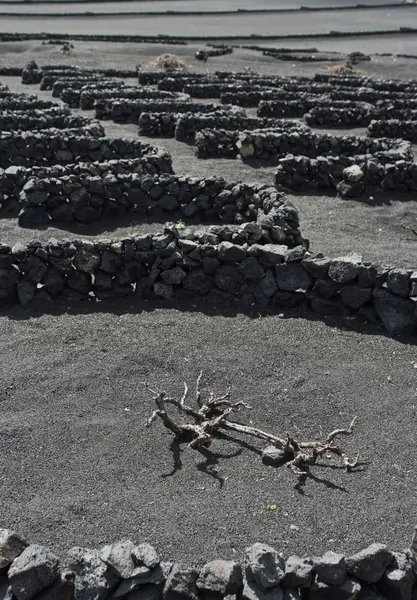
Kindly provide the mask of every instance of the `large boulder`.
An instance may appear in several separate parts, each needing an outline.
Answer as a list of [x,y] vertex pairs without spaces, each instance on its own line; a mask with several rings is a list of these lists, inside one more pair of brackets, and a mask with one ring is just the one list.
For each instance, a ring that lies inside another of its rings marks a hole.
[[9,569],[8,576],[13,593],[17,600],[32,600],[38,593],[52,585],[59,578],[59,559],[47,549],[38,545],[34,544],[27,547],[14,561]]

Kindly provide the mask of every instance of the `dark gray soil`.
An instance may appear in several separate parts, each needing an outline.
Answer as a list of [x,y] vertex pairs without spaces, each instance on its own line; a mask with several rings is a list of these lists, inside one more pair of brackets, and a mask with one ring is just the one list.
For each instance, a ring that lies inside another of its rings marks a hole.
[[[194,305],[152,305],[121,302],[51,308],[48,316],[31,309],[14,309],[0,317],[0,482],[0,522],[60,551],[75,545],[95,546],[125,537],[155,543],[165,557],[199,562],[213,557],[240,557],[247,544],[265,540],[285,552],[315,554],[330,549],[351,552],[377,539],[400,549],[408,544],[414,523],[417,486],[417,456],[414,451],[417,416],[415,344],[383,335],[379,329],[356,325],[354,321],[324,322],[304,313],[271,314]],[[198,454],[185,448],[181,455],[182,468],[173,473],[174,462],[170,446],[171,439],[158,422],[149,430],[143,426],[154,405],[140,382],[148,380],[151,386],[180,394],[183,381],[193,382],[201,368],[204,372],[204,386],[220,392],[232,384],[234,397],[254,406],[244,420],[281,435],[288,431],[302,439],[320,436],[358,416],[357,430],[344,444],[352,457],[357,453],[368,463],[364,471],[348,475],[333,462],[330,466],[317,465],[303,487],[286,468],[276,469],[263,466],[257,451],[236,442],[220,441],[212,448],[223,455],[208,463]],[[304,234],[311,239],[313,248],[334,255],[356,249],[367,258],[409,267],[417,265],[417,245],[400,226],[402,220],[417,215],[416,199],[383,199],[383,203],[294,196]],[[235,180],[273,182],[273,169],[254,169],[236,161],[202,161],[195,159],[191,148],[171,140],[155,140],[173,153],[175,171],[202,176],[216,174]],[[97,66],[149,61],[151,49],[130,45],[130,52],[120,56],[110,45],[105,53],[91,43],[68,61]],[[78,232],[22,230],[10,221],[0,221],[0,240],[78,236]],[[105,123],[108,135],[137,135],[137,126]],[[35,54],[41,63],[50,61],[51,47],[42,47]],[[123,230],[109,228],[105,235],[126,233],[126,223],[117,223]],[[222,68],[235,68],[240,55],[236,54]],[[18,90],[17,79],[9,79],[10,86]],[[154,57],[164,50],[152,47]],[[83,231],[83,235],[99,235],[92,231]],[[31,54],[26,45],[24,60]]]

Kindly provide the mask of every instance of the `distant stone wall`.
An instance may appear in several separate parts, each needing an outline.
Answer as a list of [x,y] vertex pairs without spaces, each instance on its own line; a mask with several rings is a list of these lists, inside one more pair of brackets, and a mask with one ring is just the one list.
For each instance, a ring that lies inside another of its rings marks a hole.
[[260,160],[270,164],[276,164],[278,160],[289,154],[308,156],[314,158],[318,156],[335,155],[353,156],[366,154],[371,155],[380,162],[394,162],[398,160],[413,161],[413,155],[411,143],[403,140],[362,138],[355,136],[337,136],[314,133],[310,130],[293,130],[289,127],[289,131],[280,131],[263,129],[251,131],[204,130],[196,134],[195,139],[196,153],[198,157],[203,158],[219,156],[236,156],[235,147],[242,159],[254,160]]
[[274,119],[265,119],[249,116],[243,111],[219,111],[212,114],[201,115],[185,114],[178,117],[175,133],[175,137],[178,141],[187,142],[194,142],[196,133],[205,129],[228,130],[236,132],[240,130],[250,130],[266,128],[276,129],[278,131],[282,131],[286,130],[297,131],[307,130],[306,126],[297,121]]
[[75,600],[94,598],[102,600],[132,599],[146,596],[158,600],[183,600],[211,598],[237,600],[260,600],[266,596],[278,599],[297,600],[304,598],[311,600],[352,600],[357,598],[385,600],[411,600],[415,591],[417,567],[415,549],[406,549],[401,552],[391,551],[385,544],[375,543],[355,554],[348,556],[331,551],[313,558],[292,555],[284,558],[281,553],[266,544],[256,543],[246,549],[242,563],[229,560],[213,560],[200,567],[162,561],[157,550],[147,543],[137,544],[128,539],[107,545],[98,550],[73,547],[61,559],[43,546],[28,543],[13,531],[2,529],[0,533],[0,541],[5,572],[3,589],[5,598],[24,600],[44,599]]
[[3,96],[0,96],[0,111],[9,111],[16,110],[21,111],[39,109],[49,109],[58,106],[57,103],[46,100],[42,100],[33,95],[19,94],[8,93]]
[[[311,190],[339,189],[343,195],[352,197],[359,196],[370,186],[379,188],[385,191],[395,191],[401,193],[413,192],[417,191],[417,164],[413,162],[407,162],[403,160],[398,160],[391,163],[382,164],[365,156],[320,156],[316,158],[290,155],[279,160],[279,164],[275,179],[276,184],[292,189]],[[339,186],[344,181],[343,170],[353,165],[358,165],[363,173],[363,177],[355,185]]]
[[25,111],[2,111],[0,114],[0,131],[6,132],[29,131],[41,131],[51,129],[60,129],[62,135],[75,135],[76,132],[82,135],[87,135],[104,136],[104,128],[98,121],[94,121],[90,118],[65,112],[59,106],[58,110],[54,108],[43,110],[38,109]]
[[187,101],[190,99],[189,95],[175,93],[175,92],[162,91],[154,89],[150,87],[134,88],[136,87],[119,86],[109,89],[100,89],[99,87],[89,86],[80,91],[79,102],[79,106],[84,110],[93,110],[95,101],[106,100],[121,101],[124,99],[135,100],[158,99],[167,99],[179,101]]
[[[401,138],[407,140],[413,143],[417,143],[417,120],[410,121],[393,119],[395,120],[373,120],[368,127],[368,136],[373,137]],[[417,110],[416,115],[417,117]]]
[[[138,124],[141,112],[158,112],[181,113],[191,112],[200,113],[207,113],[215,111],[222,108],[221,105],[206,103],[195,103],[188,100],[163,100],[159,101],[155,100],[128,100],[126,101],[114,99],[102,100],[95,100],[94,107],[96,118],[101,119],[110,119],[116,122],[123,123],[130,122]],[[227,109],[232,109],[230,105]]]
[[102,162],[111,159],[136,158],[148,156],[153,157],[155,166],[159,163],[161,172],[170,172],[172,168],[172,159],[169,153],[163,149],[157,148],[138,140],[118,138],[96,137],[92,136],[86,137],[61,135],[58,130],[48,135],[42,132],[4,133],[0,135],[0,168],[6,168],[13,165],[23,166],[65,164],[84,161],[91,162],[98,161]]

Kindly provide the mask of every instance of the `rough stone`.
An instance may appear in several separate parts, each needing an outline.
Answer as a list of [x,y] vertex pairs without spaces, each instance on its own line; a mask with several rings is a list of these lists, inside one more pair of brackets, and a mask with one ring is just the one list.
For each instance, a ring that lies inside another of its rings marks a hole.
[[76,600],[104,600],[112,590],[114,590],[119,582],[118,576],[107,568],[107,566],[100,558],[100,553],[96,550],[74,547],[68,553],[66,559],[66,565],[76,576],[75,580]]
[[246,253],[245,249],[241,246],[236,245],[226,241],[219,243],[218,254],[219,258],[224,261],[233,263],[237,263],[241,261],[246,257]]
[[320,253],[303,259],[302,264],[312,276],[316,279],[324,279],[327,277],[329,268],[331,263],[331,259],[325,257]]
[[276,447],[271,445],[264,449],[262,453],[262,462],[266,465],[276,467],[283,465],[287,460],[287,456],[284,451]]
[[346,564],[347,572],[365,582],[370,584],[377,583],[382,577],[386,568],[393,562],[393,555],[384,544],[374,543],[369,547],[346,559]]
[[344,181],[354,184],[360,182],[364,177],[364,173],[361,168],[357,165],[351,165],[343,170],[342,174]]
[[132,558],[135,564],[139,566],[145,566],[150,569],[152,569],[160,563],[160,559],[158,554],[154,547],[147,543],[143,543],[135,547],[132,553]]
[[345,557],[341,554],[331,551],[327,551],[322,557],[314,558],[314,568],[318,576],[324,583],[335,586],[341,585],[345,580],[347,575],[346,570]]
[[359,272],[359,266],[362,261],[362,257],[357,254],[352,254],[345,257],[336,258],[331,261],[328,272],[330,278],[337,283],[346,283],[355,280]]
[[100,559],[107,564],[112,571],[119,577],[123,579],[128,579],[134,576],[135,566],[132,558],[132,554],[135,548],[135,544],[130,540],[123,540],[113,544],[105,546],[100,550],[99,555]]
[[10,565],[25,549],[29,544],[15,532],[13,530],[5,529],[0,529],[0,571]]
[[96,249],[90,248],[81,247],[77,252],[75,256],[73,261],[76,268],[86,273],[91,274],[95,272],[99,268],[101,259],[100,254]]
[[31,302],[36,294],[37,288],[36,284],[29,280],[25,279],[21,279],[17,284],[17,293],[18,299],[20,304],[25,305]]
[[405,298],[409,297],[410,287],[410,283],[408,274],[406,270],[398,268],[390,270],[387,276],[386,284],[388,289],[395,294]]
[[205,274],[203,270],[197,269],[190,272],[186,278],[183,283],[183,287],[187,290],[199,295],[206,295],[210,290],[214,284],[213,280]]
[[227,264],[223,264],[225,265],[220,266],[216,273],[215,278],[215,283],[218,288],[231,294],[235,294],[238,292],[241,285],[243,281],[243,278],[234,266]]
[[372,293],[371,288],[363,288],[359,286],[355,285],[347,285],[341,287],[340,292],[340,296],[344,304],[350,308],[357,310],[366,303],[372,299]]
[[308,595],[309,600],[356,600],[361,590],[361,586],[360,583],[348,577],[343,584],[339,586],[334,586],[327,584],[319,579],[313,582]]
[[313,280],[305,268],[298,263],[283,264],[277,265],[275,269],[276,281],[279,289],[285,291],[294,292],[301,289],[304,290],[308,290],[313,284]]
[[31,600],[40,592],[54,583],[59,576],[59,560],[55,555],[45,548],[38,545],[34,544],[29,546],[15,559],[10,568],[8,574],[9,581],[17,600]]
[[174,564],[171,571],[168,576],[164,587],[163,594],[164,600],[197,600],[198,596],[197,587],[198,571],[194,568],[185,567],[179,564]]
[[283,578],[285,565],[283,560],[275,549],[265,544],[257,543],[246,549],[245,566],[246,564],[246,577],[248,581],[255,581],[260,588],[264,590],[278,585]]
[[249,581],[245,580],[242,596],[243,600],[284,600],[284,593],[281,587],[276,586],[265,590],[260,587],[255,581]]
[[382,288],[375,288],[373,291],[374,302],[376,311],[384,326],[389,332],[395,335],[406,334],[411,334],[415,330],[416,322],[413,315],[414,306],[412,301],[395,295]]
[[214,560],[204,565],[200,572],[197,582],[198,589],[207,592],[211,592],[222,595],[231,594],[236,594],[243,586],[241,566],[237,563],[232,561],[218,560]]
[[311,559],[294,556],[290,556],[285,563],[285,572],[283,582],[283,586],[290,588],[303,588],[307,587],[311,584],[313,576],[313,565]]
[[253,280],[257,280],[262,278],[265,272],[263,268],[255,257],[249,257],[242,260],[237,269],[240,274],[246,279]]
[[169,270],[161,272],[161,277],[165,284],[170,285],[179,285],[187,277],[187,273],[180,267],[175,267]]
[[387,569],[378,585],[379,589],[387,600],[412,600],[412,589],[415,582],[415,578],[410,567],[409,569]]

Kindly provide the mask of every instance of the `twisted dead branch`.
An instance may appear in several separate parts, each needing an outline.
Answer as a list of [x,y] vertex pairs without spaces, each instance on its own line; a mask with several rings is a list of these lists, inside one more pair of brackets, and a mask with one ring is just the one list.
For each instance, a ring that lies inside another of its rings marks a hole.
[[[188,442],[188,447],[202,452],[210,446],[221,429],[232,431],[257,438],[267,442],[281,450],[284,454],[287,467],[298,476],[305,475],[311,465],[315,464],[319,458],[330,458],[332,454],[341,458],[343,464],[347,471],[351,471],[357,467],[359,456],[351,460],[342,449],[334,443],[337,437],[352,435],[356,417],[351,422],[348,427],[335,429],[326,438],[321,440],[301,441],[297,440],[287,432],[285,437],[280,437],[251,426],[236,422],[230,418],[233,413],[237,413],[242,409],[251,409],[249,405],[242,401],[230,402],[230,390],[217,398],[212,391],[207,400],[203,400],[200,387],[202,376],[201,371],[195,384],[195,401],[197,409],[187,404],[189,389],[185,382],[183,395],[179,400],[170,396],[164,391],[153,391],[146,382],[145,387],[152,395],[157,408],[153,412],[146,423],[146,427],[150,427],[157,419],[161,420],[166,428],[173,433],[179,442]],[[177,422],[168,413],[168,405],[175,407],[180,415],[188,417],[190,422]]]

